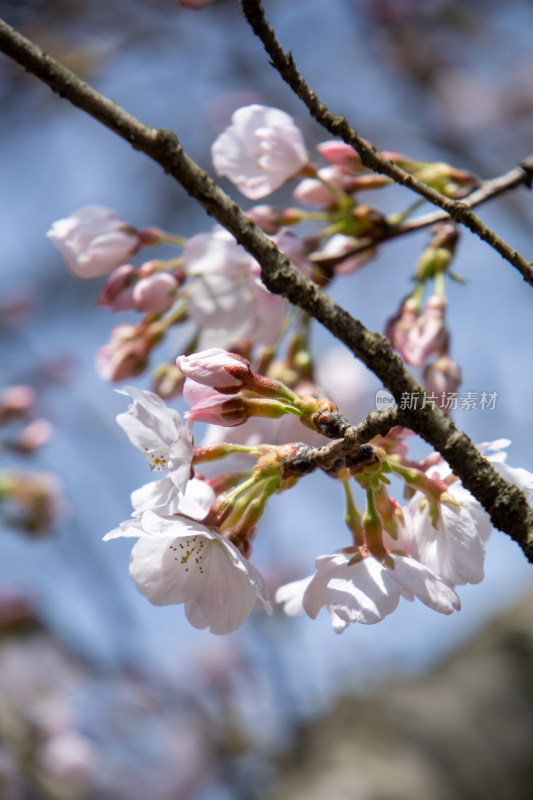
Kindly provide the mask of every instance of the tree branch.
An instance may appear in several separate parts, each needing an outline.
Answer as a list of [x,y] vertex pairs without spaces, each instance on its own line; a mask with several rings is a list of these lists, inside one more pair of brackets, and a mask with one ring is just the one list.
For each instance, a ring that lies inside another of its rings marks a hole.
[[[374,372],[400,403],[402,394],[416,395],[422,401],[423,391],[382,335],[368,331],[361,322],[353,318],[314,283],[303,275],[274,244],[185,152],[174,133],[147,126],[91,87],[0,19],[0,49],[46,83],[57,93],[85,111],[152,159],[177,180],[216,220],[233,234],[236,239],[260,263],[262,278],[268,289],[283,296],[318,320]],[[495,527],[505,532],[519,544],[529,561],[533,562],[533,514],[521,490],[504,480],[480,454],[466,435],[439,409],[428,406],[419,410],[402,410],[398,416],[399,423],[415,431],[443,456],[464,485],[488,512]]]
[[[449,214],[441,209],[395,225],[390,225],[377,237],[362,238],[354,247],[341,255],[328,257],[317,254],[310,259],[328,269],[332,269],[347,259],[377,245],[431,226],[449,220]],[[469,195],[462,198],[461,202],[471,207],[477,206],[516,188],[522,186],[531,189],[533,178],[533,154],[525,159],[520,165],[495,178],[484,181],[473,191]]]
[[[300,99],[304,102],[311,114],[321,125],[333,135],[341,138],[357,151],[364,165],[375,172],[386,175],[395,182],[415,192],[443,210],[455,221],[465,226],[496,250],[503,257],[519,270],[525,280],[533,287],[533,265],[497,235],[480,220],[463,200],[454,201],[430,187],[387,159],[368,143],[351,127],[343,116],[332,112],[327,106],[321,103],[315,92],[311,90],[298,71],[291,53],[285,53],[277,40],[275,33],[265,18],[264,10],[259,0],[241,0],[242,11],[254,32],[262,42],[266,51],[270,57],[272,65]],[[529,169],[529,181],[531,181],[531,169]]]

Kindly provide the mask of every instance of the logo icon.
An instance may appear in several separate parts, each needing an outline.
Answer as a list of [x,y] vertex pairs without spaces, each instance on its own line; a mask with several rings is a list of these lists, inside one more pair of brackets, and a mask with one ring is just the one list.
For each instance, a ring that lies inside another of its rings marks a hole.
[[377,410],[383,410],[391,408],[395,406],[396,404],[394,397],[387,389],[381,389],[376,392],[375,402]]

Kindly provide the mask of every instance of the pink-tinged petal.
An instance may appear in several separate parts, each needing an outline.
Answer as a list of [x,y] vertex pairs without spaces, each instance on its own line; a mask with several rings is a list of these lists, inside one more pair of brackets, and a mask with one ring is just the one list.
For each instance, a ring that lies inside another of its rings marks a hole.
[[47,234],[54,245],[62,254],[68,268],[76,276],[83,279],[90,279],[107,274],[124,262],[138,249],[140,242],[138,232],[111,210],[100,206],[88,206],[80,209],[69,217],[55,222]]
[[280,110],[260,105],[252,105],[241,108],[234,112],[231,126],[218,136],[211,148],[213,163],[217,174],[228,177],[246,197],[254,200],[264,197],[281,186],[288,180],[298,174],[308,161],[308,155],[302,135],[290,116]]
[[363,170],[359,154],[349,145],[343,142],[336,140],[328,140],[317,145],[317,150],[325,160],[331,164],[342,166],[358,171]]
[[196,382],[219,390],[228,387],[241,387],[243,383],[243,376],[251,372],[249,362],[240,356],[230,353],[221,348],[212,348],[187,356],[183,355],[176,358],[176,363],[181,372],[188,378]]
[[172,305],[176,297],[176,293],[178,288],[178,282],[174,276],[167,272],[160,272],[141,279],[136,284],[133,289],[132,296],[136,308],[141,311],[158,314],[167,311]]

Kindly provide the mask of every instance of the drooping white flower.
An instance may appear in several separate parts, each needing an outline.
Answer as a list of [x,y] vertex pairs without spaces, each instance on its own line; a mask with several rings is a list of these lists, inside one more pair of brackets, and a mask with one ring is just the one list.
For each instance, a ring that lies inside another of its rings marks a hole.
[[377,623],[395,610],[402,595],[411,598],[418,597],[425,605],[445,615],[460,609],[460,602],[454,591],[428,568],[409,556],[389,553],[387,557],[389,565],[383,563],[370,554],[364,554],[357,560],[353,554],[340,551],[330,555],[319,557],[316,562],[317,572],[314,576],[281,587],[276,594],[276,600],[283,603],[286,613],[291,615],[299,613],[303,610],[314,620],[322,607],[328,607],[335,631],[340,633],[352,622],[367,624]]
[[241,108],[234,112],[231,125],[217,137],[211,148],[212,157],[215,170],[219,175],[228,177],[246,197],[255,200],[266,196],[281,186],[288,180],[298,174],[308,162],[308,155],[302,134],[289,115],[278,109],[255,104]]
[[[457,480],[449,486],[448,492],[455,504],[441,503],[436,528],[431,524],[428,507],[424,495],[417,492],[404,510],[404,519],[411,532],[410,554],[421,561],[452,586],[468,583],[479,583],[484,577],[485,543],[490,536],[492,525],[489,515],[475,498]],[[528,503],[533,495],[533,475],[525,469],[509,467],[505,462],[507,455],[505,449],[510,444],[509,440],[502,439],[478,445],[479,450],[502,476],[506,480],[516,485],[525,493]],[[428,471],[430,475],[437,473],[440,479],[450,478],[451,470],[448,464],[442,459]]]
[[107,274],[120,265],[129,260],[130,256],[139,249],[140,239],[137,231],[114,212],[102,206],[92,205],[81,208],[69,217],[54,222],[47,235],[55,246],[62,254],[68,268],[77,278],[90,279]]
[[163,517],[148,511],[142,517],[142,533],[131,554],[130,571],[139,591],[155,605],[185,604],[185,613],[190,623],[197,628],[209,628],[215,634],[228,634],[242,625],[258,602],[270,611],[270,605],[264,580],[259,572],[237,549],[232,543],[198,521],[185,516]]
[[448,504],[444,502],[439,504],[436,528],[431,522],[426,497],[418,491],[403,510],[405,525],[411,529],[410,554],[429,568],[451,586],[470,583],[475,584],[483,580],[485,554],[484,537],[480,534],[483,524],[482,509],[469,492],[464,489],[461,484],[456,483],[449,488],[448,493],[457,505]]
[[178,412],[168,407],[162,399],[154,393],[141,390],[135,387],[126,387],[118,392],[130,396],[133,400],[127,412],[117,415],[117,422],[125,430],[131,441],[146,457],[152,470],[159,471],[168,471],[170,477],[178,489],[183,492],[190,474],[193,449],[191,424],[184,424]]

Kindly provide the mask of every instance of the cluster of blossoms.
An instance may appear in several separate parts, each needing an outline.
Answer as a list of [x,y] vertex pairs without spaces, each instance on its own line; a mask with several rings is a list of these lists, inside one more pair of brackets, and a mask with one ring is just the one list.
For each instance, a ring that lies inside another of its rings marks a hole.
[[[401,597],[419,600],[440,613],[449,614],[460,607],[456,586],[482,581],[486,539],[492,529],[487,515],[438,456],[416,463],[407,459],[406,430],[396,428],[338,460],[325,445],[327,438],[342,441],[350,425],[335,403],[322,397],[309,347],[310,318],[264,288],[258,263],[221,227],[186,239],[151,228],[138,231],[106,209],[91,206],[54,225],[48,235],[63,252],[70,270],[80,277],[108,276],[98,302],[114,309],[143,311],[141,323],[120,325],[96,358],[100,374],[112,380],[125,380],[145,370],[150,352],[171,327],[187,322],[193,331],[176,361],[156,369],[153,393],[130,387],[122,390],[133,402],[117,420],[160,477],[131,493],[133,514],[105,537],[135,537],[129,570],[139,590],[154,604],[182,603],[192,625],[221,635],[239,628],[257,605],[270,612],[273,599],[290,615],[304,611],[314,619],[322,607],[328,608],[335,631],[342,631],[350,622],[375,623],[394,611]],[[370,261],[391,228],[407,218],[413,209],[387,216],[358,199],[362,191],[388,186],[390,179],[367,171],[354,149],[334,140],[317,146],[326,167],[312,164],[301,132],[286,112],[256,104],[238,109],[212,146],[213,168],[250,200],[259,201],[292,180],[298,180],[293,195],[299,206],[254,205],[247,213],[299,270],[322,286]],[[265,581],[250,559],[258,524],[270,497],[295,485],[316,467],[343,484],[346,501],[345,520],[351,537],[345,547],[317,559],[315,574],[281,587],[271,599]],[[415,270],[415,288],[387,327],[388,338],[409,365],[424,369],[425,388],[438,396],[456,390],[462,377],[449,355],[449,336],[445,323],[445,279],[459,279],[450,269],[458,234],[449,223],[437,227]],[[475,177],[445,164],[420,163],[398,153],[385,153],[388,159],[451,198],[461,197],[476,186]],[[505,466],[505,441],[486,445],[487,457],[501,473],[532,495],[533,475]],[[207,478],[196,470],[203,464],[236,454],[248,457],[253,466]],[[137,267],[126,262],[144,247],[161,244],[181,247],[179,255],[167,260],[150,260]],[[193,422],[204,422],[219,432],[195,448],[192,433]],[[388,494],[392,476],[403,481],[409,501],[402,506]],[[164,402],[181,392],[190,406],[185,421]],[[366,498],[364,511],[358,510],[352,491],[355,482]],[[300,236],[292,229],[300,223],[317,225],[313,233]],[[429,284],[433,290],[422,313],[422,300]]]
[[[185,353],[218,345],[255,358],[262,369],[264,352],[273,352],[290,326],[302,340],[308,320],[292,312],[284,298],[270,294],[261,281],[259,264],[221,227],[187,238],[152,228],[138,230],[111,211],[99,206],[89,206],[54,224],[47,235],[61,251],[71,272],[82,279],[107,276],[97,302],[117,312],[132,311],[144,314],[139,322],[122,323],[113,329],[109,343],[97,352],[97,370],[106,380],[125,381],[145,371],[152,351],[178,325],[187,338],[180,348]],[[326,166],[312,164],[302,133],[289,115],[278,109],[255,104],[235,110],[230,126],[218,136],[210,149],[215,173],[230,180],[245,197],[257,203],[289,182],[297,181],[292,195],[297,204],[286,207],[257,204],[246,212],[304,274],[325,287],[334,277],[355,272],[376,255],[378,245],[391,226],[406,218],[412,209],[387,216],[359,198],[366,190],[389,186],[391,180],[367,171],[355,150],[340,141],[325,141],[316,148]],[[451,384],[460,382],[460,372],[447,355],[447,336],[443,320],[445,307],[444,276],[453,276],[449,269],[457,235],[450,225],[439,228],[416,269],[417,288],[390,327],[391,341],[411,365],[424,366],[429,358],[436,359],[426,372],[427,383],[451,391]],[[451,198],[461,197],[476,185],[475,177],[446,164],[420,162],[390,151],[384,156]],[[182,390],[182,376],[173,363],[164,362],[154,370],[153,389],[168,400]],[[149,259],[137,267],[129,262],[146,248],[161,245],[180,248],[178,254],[166,259]],[[435,281],[435,293],[421,316],[421,296],[428,282]],[[299,235],[299,224],[305,224],[305,233]]]
[[[157,395],[131,387],[121,390],[134,400],[127,411],[116,418],[135,446],[144,453],[152,470],[165,472],[165,476],[132,492],[133,515],[105,537],[136,537],[129,570],[140,592],[156,605],[184,603],[187,617],[193,625],[222,635],[239,627],[257,605],[270,612],[271,603],[264,578],[250,560],[257,525],[271,496],[292,486],[317,466],[316,453],[324,451],[298,443],[275,446],[219,443],[193,447],[191,419],[201,418],[203,400],[194,400],[187,423]],[[487,514],[458,481],[442,459],[433,457],[416,464],[406,459],[405,431],[397,429],[367,446],[363,458],[346,459],[325,471],[344,485],[346,500],[345,520],[351,536],[347,546],[316,560],[316,574],[280,587],[273,598],[291,615],[304,611],[313,619],[324,606],[330,613],[334,629],[340,633],[350,622],[375,623],[394,611],[401,597],[419,600],[440,613],[449,614],[460,608],[455,586],[482,581],[486,539],[492,529]],[[332,402],[294,394],[280,382],[255,374],[243,357],[215,348],[177,359],[194,398],[197,386],[207,391],[210,421],[232,427],[240,422],[233,414],[234,400],[252,416],[295,415],[303,425],[335,437],[348,425]],[[490,462],[505,476],[533,495],[533,475],[505,465],[505,440],[481,446]],[[246,455],[256,463],[242,472],[223,471],[215,478],[202,478],[196,467],[237,453]],[[391,475],[402,479],[411,497],[402,507],[387,493]],[[366,492],[366,507],[361,514],[351,492],[352,479]]]

